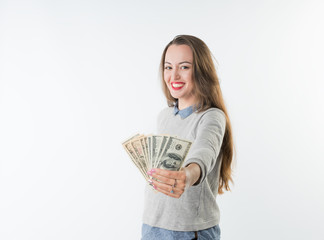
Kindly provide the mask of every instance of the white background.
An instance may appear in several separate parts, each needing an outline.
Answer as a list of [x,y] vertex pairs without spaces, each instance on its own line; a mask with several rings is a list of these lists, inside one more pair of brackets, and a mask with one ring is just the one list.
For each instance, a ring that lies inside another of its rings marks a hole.
[[324,239],[323,221],[324,217],[324,156],[323,65],[324,61],[323,12],[323,1],[251,1],[183,1],[101,1],[97,0],[79,1],[12,1],[0,0],[0,240],[103,239],[140,239],[141,220],[145,181],[122,148],[121,142],[136,132],[147,134],[155,131],[156,115],[166,104],[158,78],[158,67],[163,48],[176,34],[189,34],[197,36],[206,42],[217,60],[221,85],[232,123],[237,153],[233,190],[217,198],[221,211],[222,240],[235,240],[239,239],[258,240],[282,239],[303,240]]

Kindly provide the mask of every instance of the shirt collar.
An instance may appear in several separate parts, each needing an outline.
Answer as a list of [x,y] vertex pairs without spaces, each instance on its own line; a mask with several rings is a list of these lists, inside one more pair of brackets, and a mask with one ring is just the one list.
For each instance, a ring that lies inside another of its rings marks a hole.
[[183,119],[187,117],[193,113],[195,109],[194,105],[193,105],[181,110],[178,109],[178,101],[177,101],[174,106],[174,115],[175,115],[179,114],[182,119]]

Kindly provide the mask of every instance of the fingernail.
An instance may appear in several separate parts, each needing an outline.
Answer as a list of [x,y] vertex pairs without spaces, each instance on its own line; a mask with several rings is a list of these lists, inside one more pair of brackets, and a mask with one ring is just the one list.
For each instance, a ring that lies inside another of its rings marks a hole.
[[150,178],[148,181],[149,183],[153,183],[153,182]]
[[150,173],[155,173],[157,171],[154,169],[149,170],[152,172]]
[[153,173],[150,171],[148,171],[147,174],[150,175]]
[[152,184],[154,189],[157,189],[157,187],[153,184]]

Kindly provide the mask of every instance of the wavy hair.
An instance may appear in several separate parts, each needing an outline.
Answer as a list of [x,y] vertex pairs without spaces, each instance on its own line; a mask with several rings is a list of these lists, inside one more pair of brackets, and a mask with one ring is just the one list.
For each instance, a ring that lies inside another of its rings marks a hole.
[[167,100],[168,106],[174,106],[177,100],[178,99],[173,98],[164,80],[164,66],[166,53],[170,45],[186,45],[191,48],[193,55],[193,76],[192,76],[195,92],[197,99],[198,112],[204,111],[210,108],[217,108],[223,111],[226,117],[226,128],[220,152],[222,156],[222,162],[220,172],[220,176],[218,188],[218,194],[224,194],[223,190],[230,191],[229,181],[233,183],[232,174],[232,162],[235,150],[232,133],[232,128],[221,90],[215,66],[212,58],[212,54],[206,44],[200,39],[194,36],[188,35],[178,35],[170,42],[168,44],[165,48],[162,55],[160,65],[160,75],[162,83],[162,88]]

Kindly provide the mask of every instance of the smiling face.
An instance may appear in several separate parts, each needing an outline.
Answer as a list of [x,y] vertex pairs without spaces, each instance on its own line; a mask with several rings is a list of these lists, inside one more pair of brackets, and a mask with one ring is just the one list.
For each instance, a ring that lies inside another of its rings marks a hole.
[[192,77],[193,75],[193,54],[191,48],[187,45],[170,45],[166,52],[164,66],[164,80],[171,94],[174,98],[178,99],[178,107],[180,110],[195,104],[196,100],[194,93],[194,85]]

